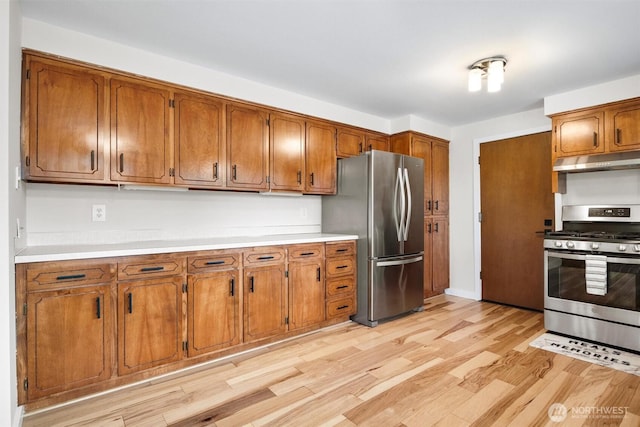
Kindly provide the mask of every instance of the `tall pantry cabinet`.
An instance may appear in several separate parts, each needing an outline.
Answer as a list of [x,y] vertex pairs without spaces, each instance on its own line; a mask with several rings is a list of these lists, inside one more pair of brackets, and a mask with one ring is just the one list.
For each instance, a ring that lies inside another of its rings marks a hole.
[[449,145],[448,141],[443,140],[414,132],[404,132],[390,136],[390,147],[392,152],[418,157],[424,159],[424,221],[425,225],[424,236],[424,297],[426,298],[443,293],[445,289],[449,287]]

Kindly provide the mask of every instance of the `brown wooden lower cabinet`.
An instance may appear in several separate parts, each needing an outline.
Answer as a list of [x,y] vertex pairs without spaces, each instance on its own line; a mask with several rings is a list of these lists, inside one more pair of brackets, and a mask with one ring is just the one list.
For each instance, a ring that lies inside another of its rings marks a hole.
[[356,294],[355,241],[334,242],[170,254],[132,256],[115,258],[16,264],[16,291],[17,317],[18,402],[29,411],[161,374],[347,320],[355,311]]
[[425,229],[424,252],[424,297],[427,298],[443,293],[445,289],[449,287],[449,226],[448,217],[426,217],[424,223]]

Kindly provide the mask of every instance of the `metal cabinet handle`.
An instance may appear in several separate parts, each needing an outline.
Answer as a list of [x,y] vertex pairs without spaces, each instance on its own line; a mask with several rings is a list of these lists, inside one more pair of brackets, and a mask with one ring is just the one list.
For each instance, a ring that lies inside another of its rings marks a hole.
[[339,248],[341,249],[337,249],[336,252],[345,252],[349,249],[345,248]]
[[439,202],[437,199],[434,204],[436,212],[437,211],[439,210]]
[[313,187],[314,183],[314,174],[313,171],[310,175],[310,185],[312,185]]
[[430,211],[432,210],[432,202],[433,201],[429,200],[427,202],[427,210]]
[[260,260],[267,260],[274,259],[274,256],[261,256],[256,259]]
[[254,293],[254,277],[252,277],[254,276],[250,277],[250,292],[253,293]]
[[300,169],[297,173],[297,183],[300,184],[301,184],[302,177]]
[[204,264],[207,265],[220,265],[225,264],[225,261],[223,260],[218,260],[214,261],[208,261]]
[[230,296],[234,296],[235,290],[235,280],[236,279],[232,278],[230,280]]
[[142,272],[147,272],[160,271],[164,270],[164,266],[156,266],[152,267],[144,267],[139,270]]
[[618,145],[622,144],[621,143],[621,130],[620,128],[616,128],[615,140],[615,144]]
[[337,286],[336,289],[343,289],[348,288],[348,285],[340,285],[342,286]]
[[56,280],[67,280],[82,279],[86,277],[86,275],[84,274],[78,274],[74,275],[68,275],[58,276],[57,275]]
[[120,162],[119,168],[119,172],[122,173],[123,173],[124,169],[124,153],[121,153],[119,157],[119,164]]
[[439,223],[435,223],[434,226],[435,227],[435,231],[436,233],[439,232]]
[[343,269],[348,267],[348,265],[339,265],[341,266],[337,266],[336,269]]
[[320,282],[321,280],[321,269],[319,266],[317,269],[317,282]]
[[218,162],[215,162],[213,165],[213,179],[218,179]]
[[342,310],[349,307],[348,305],[344,305],[337,307],[337,310]]
[[93,150],[91,150],[90,159],[91,157],[91,170],[94,171],[95,169],[95,151]]
[[359,153],[362,153],[363,151],[363,144],[361,143],[359,143]]
[[432,225],[433,224],[429,223],[427,229],[428,227],[428,232],[429,234],[432,233]]
[[234,182],[237,178],[237,165],[234,164],[232,167],[232,179]]
[[598,134],[599,133],[595,132],[593,134],[593,145],[594,147],[598,147]]
[[97,297],[96,300],[96,311],[97,319],[100,319],[101,317],[101,306],[100,297]]
[[128,293],[128,313],[132,313],[132,292]]

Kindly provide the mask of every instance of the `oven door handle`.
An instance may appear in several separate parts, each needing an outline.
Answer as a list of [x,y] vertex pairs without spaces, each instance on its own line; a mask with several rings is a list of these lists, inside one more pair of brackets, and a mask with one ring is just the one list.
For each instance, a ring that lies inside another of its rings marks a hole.
[[580,260],[585,260],[586,258],[586,254],[582,254],[568,253],[553,251],[545,251],[548,257],[567,259]]
[[[547,256],[551,258],[557,258],[579,260],[586,260],[586,254],[567,253],[555,251],[545,251]],[[625,264],[640,265],[640,258],[628,257],[621,257],[609,256],[604,254],[607,258],[607,264],[613,263],[620,264]]]

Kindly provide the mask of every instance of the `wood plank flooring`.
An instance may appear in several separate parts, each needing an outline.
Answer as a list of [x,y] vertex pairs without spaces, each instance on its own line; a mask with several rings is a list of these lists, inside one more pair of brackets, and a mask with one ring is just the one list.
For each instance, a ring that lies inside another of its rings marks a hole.
[[[442,295],[426,301],[424,310],[372,328],[349,322],[325,330],[113,392],[25,416],[22,426],[262,426],[266,425],[291,426],[525,426],[580,425],[640,426],[640,377],[527,346],[531,340],[544,332],[542,314],[499,305]],[[552,423],[547,411],[555,403],[563,403],[569,412],[562,423]]]

